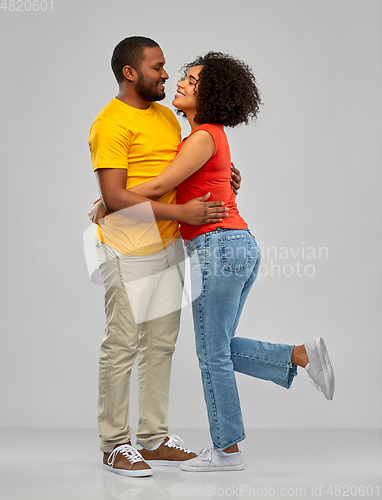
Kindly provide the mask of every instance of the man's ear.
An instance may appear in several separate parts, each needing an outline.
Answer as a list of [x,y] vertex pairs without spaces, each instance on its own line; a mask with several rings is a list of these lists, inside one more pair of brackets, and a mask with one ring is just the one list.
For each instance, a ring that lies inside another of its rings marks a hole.
[[126,65],[127,66],[124,66],[122,71],[124,76],[128,81],[135,82],[137,77],[137,73],[135,69],[130,66]]

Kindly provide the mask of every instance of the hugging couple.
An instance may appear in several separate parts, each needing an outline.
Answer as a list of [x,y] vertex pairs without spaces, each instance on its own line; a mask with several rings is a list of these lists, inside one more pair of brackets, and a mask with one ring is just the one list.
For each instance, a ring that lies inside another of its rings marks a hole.
[[[334,374],[324,341],[320,338],[297,345],[275,344],[235,335],[242,309],[259,270],[260,256],[258,245],[236,205],[236,196],[241,180],[239,171],[232,165],[229,146],[224,129],[256,119],[261,102],[254,75],[247,65],[227,54],[210,52],[185,65],[172,104],[190,122],[190,135],[181,141],[181,128],[173,112],[157,102],[165,98],[165,85],[168,78],[163,52],[156,42],[146,37],[134,36],[122,40],[114,49],[111,66],[119,86],[119,93],[97,116],[90,129],[89,144],[93,167],[100,191],[100,198],[89,212],[90,219],[96,224],[95,249],[105,288],[105,330],[100,352],[98,417],[104,469],[126,476],[151,476],[155,465],[179,466],[184,472],[243,470],[244,464],[238,445],[245,437],[244,428],[235,376],[236,371],[289,388],[300,366],[305,368],[312,383],[331,401],[334,391]],[[196,347],[213,446],[197,454],[182,446],[179,437],[168,433],[168,408],[171,362],[178,334],[183,286],[184,250],[189,257],[191,268],[192,305]],[[131,442],[131,429],[128,422],[130,373],[136,358],[138,367],[139,419],[135,447]]]

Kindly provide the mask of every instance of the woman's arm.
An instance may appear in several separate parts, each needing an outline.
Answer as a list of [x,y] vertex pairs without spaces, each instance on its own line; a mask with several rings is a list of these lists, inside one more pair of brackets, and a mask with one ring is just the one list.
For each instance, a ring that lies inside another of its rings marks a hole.
[[171,220],[188,222],[187,223],[193,225],[203,225],[209,223],[221,222],[223,217],[228,217],[227,210],[224,206],[224,202],[211,202],[205,201],[210,197],[209,193],[186,203],[181,205],[166,203],[155,202],[135,193],[126,190],[127,173],[127,169],[109,168],[96,169],[96,177],[98,181],[100,190],[102,203],[108,212],[116,212],[132,206],[146,202],[150,202],[156,220],[165,221]]
[[155,178],[128,189],[131,192],[148,198],[157,199],[178,185],[202,167],[215,152],[215,145],[212,137],[206,130],[198,130],[186,140],[180,151],[171,163]]

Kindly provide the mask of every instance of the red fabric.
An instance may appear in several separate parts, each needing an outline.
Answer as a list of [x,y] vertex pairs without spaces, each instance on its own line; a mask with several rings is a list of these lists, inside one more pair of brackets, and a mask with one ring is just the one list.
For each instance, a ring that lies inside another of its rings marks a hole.
[[[199,130],[206,130],[213,138],[215,145],[215,151],[211,158],[197,171],[180,184],[177,188],[178,193],[177,198],[177,203],[181,204],[210,192],[211,195],[208,201],[224,201],[226,206],[229,210],[229,217],[225,218],[219,223],[196,226],[190,225],[184,222],[180,222],[180,231],[181,235],[184,240],[189,240],[203,234],[214,230],[218,228],[245,229],[248,227],[246,223],[239,214],[236,203],[236,196],[233,191],[230,184],[231,176],[231,161],[229,145],[223,126],[218,124],[203,124],[196,128],[192,133],[194,133]],[[179,144],[178,151],[180,150],[187,138]]]

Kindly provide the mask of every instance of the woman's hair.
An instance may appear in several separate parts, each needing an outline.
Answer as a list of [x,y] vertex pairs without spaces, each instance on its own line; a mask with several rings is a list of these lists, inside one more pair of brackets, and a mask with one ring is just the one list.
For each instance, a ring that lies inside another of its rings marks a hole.
[[[248,124],[249,119],[256,119],[259,111],[259,105],[262,104],[256,84],[256,80],[249,66],[227,54],[219,52],[209,52],[204,56],[199,56],[193,61],[184,65],[180,71],[185,75],[193,66],[203,65],[197,84],[196,109],[195,122],[199,124],[208,123],[217,123],[230,128],[242,123]],[[176,110],[177,114],[187,115],[181,110]]]

